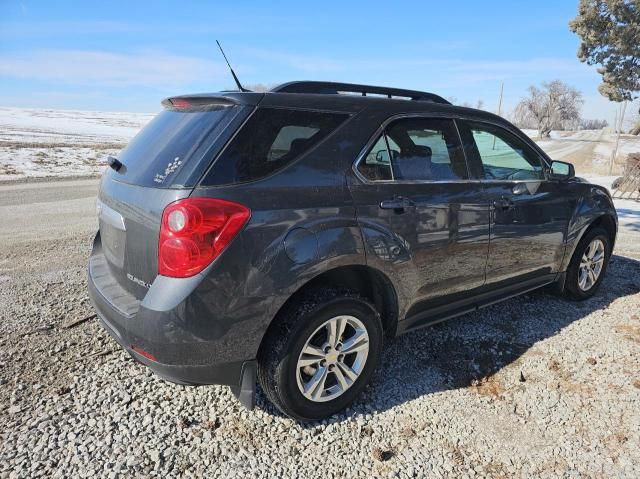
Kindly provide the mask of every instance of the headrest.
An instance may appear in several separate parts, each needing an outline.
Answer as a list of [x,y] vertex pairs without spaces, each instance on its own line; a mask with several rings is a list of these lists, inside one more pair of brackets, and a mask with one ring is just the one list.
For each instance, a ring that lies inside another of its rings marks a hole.
[[425,157],[430,159],[432,155],[432,150],[429,146],[419,145],[414,145],[410,147],[403,148],[400,155],[402,157]]

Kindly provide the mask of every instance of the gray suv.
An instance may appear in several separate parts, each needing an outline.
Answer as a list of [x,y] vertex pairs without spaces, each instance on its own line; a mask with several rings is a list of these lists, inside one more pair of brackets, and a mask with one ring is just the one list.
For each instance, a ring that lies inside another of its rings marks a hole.
[[173,97],[163,101],[164,110],[134,138],[118,159],[112,158],[101,182],[98,201],[99,227],[89,262],[89,292],[102,324],[123,348],[162,377],[180,384],[227,384],[246,407],[253,407],[257,379],[269,400],[288,416],[303,421],[328,417],[351,403],[371,379],[385,340],[546,285],[553,285],[572,300],[593,296],[602,281],[616,236],[617,216],[608,190],[575,177],[571,164],[551,160],[536,144],[506,120],[486,112],[454,106],[439,96],[425,92],[340,83],[291,82],[266,93],[230,92]]

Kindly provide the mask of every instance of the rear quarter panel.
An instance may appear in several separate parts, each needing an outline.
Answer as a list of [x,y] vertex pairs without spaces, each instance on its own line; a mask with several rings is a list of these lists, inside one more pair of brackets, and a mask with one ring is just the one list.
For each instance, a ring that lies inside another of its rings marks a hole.
[[323,143],[293,164],[265,179],[245,184],[210,187],[196,187],[191,196],[214,197],[237,202],[250,207],[252,214],[249,223],[223,254],[206,270],[203,280],[188,300],[198,310],[193,312],[203,321],[203,330],[210,330],[218,339],[224,337],[226,343],[236,343],[228,350],[247,359],[255,355],[270,322],[288,298],[303,285],[321,273],[336,267],[355,264],[365,264],[364,250],[352,200],[346,184],[344,170],[350,167],[354,147],[352,142],[329,141]]

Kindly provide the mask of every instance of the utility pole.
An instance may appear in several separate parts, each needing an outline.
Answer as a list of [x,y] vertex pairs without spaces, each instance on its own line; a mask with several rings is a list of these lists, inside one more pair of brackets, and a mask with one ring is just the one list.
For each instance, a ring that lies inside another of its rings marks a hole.
[[[503,97],[503,92],[504,82],[501,82],[500,94],[499,99],[497,114],[499,117],[501,114],[501,109]],[[495,150],[496,137],[494,135],[493,141],[493,145],[492,149]]]
[[616,158],[619,145],[620,137],[623,125],[624,117],[625,115],[627,102],[625,101],[621,106],[621,111],[620,115],[616,117],[618,124],[616,125],[617,131],[617,135],[614,149],[612,152],[609,168],[609,175],[611,176],[613,172],[613,169]]

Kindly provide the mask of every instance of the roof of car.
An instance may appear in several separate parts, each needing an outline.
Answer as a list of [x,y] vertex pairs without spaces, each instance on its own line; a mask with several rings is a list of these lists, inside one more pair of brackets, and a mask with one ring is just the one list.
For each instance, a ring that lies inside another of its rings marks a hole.
[[452,104],[440,96],[433,93],[421,91],[387,87],[369,85],[345,83],[313,81],[294,81],[277,86],[271,89],[270,92],[289,93],[331,94],[329,95],[347,94],[362,98],[371,97],[390,99],[398,99],[431,102],[445,104]]
[[259,105],[264,106],[337,110],[355,112],[371,107],[379,110],[383,110],[391,115],[404,113],[437,112],[445,112],[463,116],[480,117],[509,124],[503,118],[486,111],[453,105],[442,97],[433,93],[414,90],[346,83],[310,81],[296,81],[279,85],[266,92],[252,92],[226,91],[211,93],[190,94],[172,97],[162,101],[165,106],[181,100],[200,102],[214,101],[252,106]]

